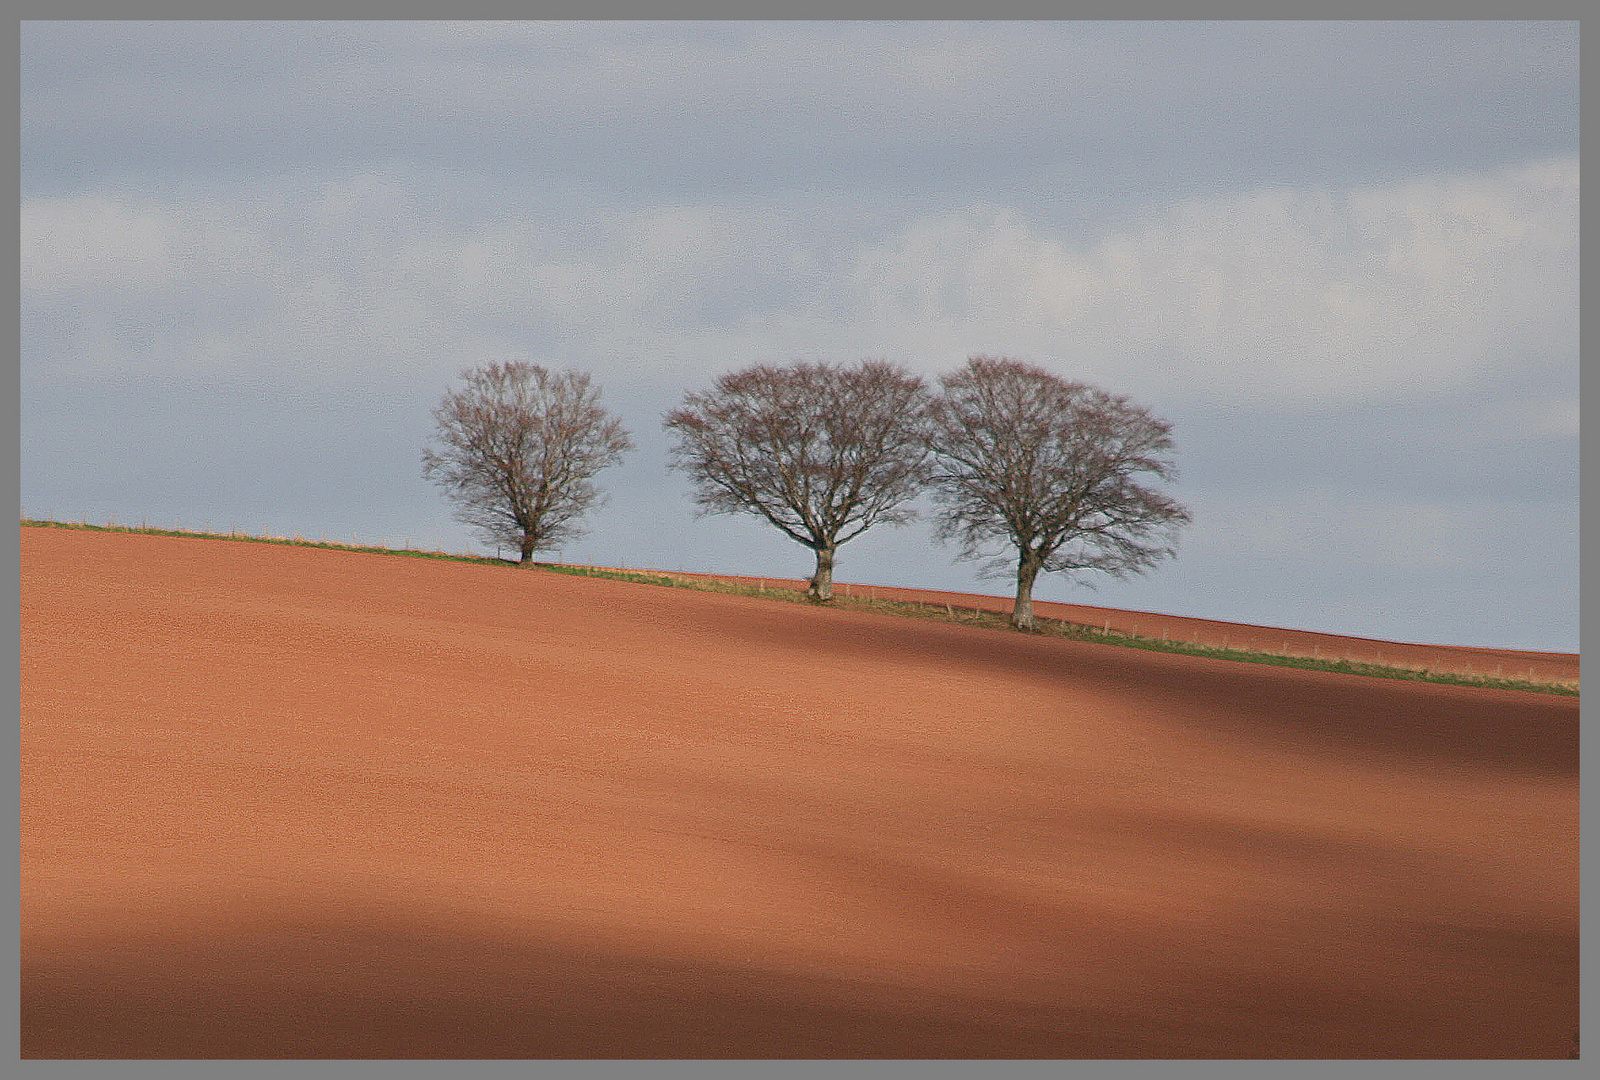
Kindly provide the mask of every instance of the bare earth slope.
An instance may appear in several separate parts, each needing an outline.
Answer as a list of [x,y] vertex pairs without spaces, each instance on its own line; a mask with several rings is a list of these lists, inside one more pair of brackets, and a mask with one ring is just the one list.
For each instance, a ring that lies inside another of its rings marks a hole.
[[[1577,682],[1580,676],[1578,654],[1405,643],[1085,605],[1034,600],[1035,615],[1126,635],[1160,638],[1218,648],[1351,661],[1442,672],[1555,682]],[[835,587],[844,596],[938,604],[1006,613],[1012,611],[1012,600],[988,595],[845,583]],[[802,592],[808,586],[805,580],[699,575],[665,572],[678,577],[724,578]]]
[[1380,680],[1225,662],[532,571],[223,541],[28,528],[22,529],[21,1028],[23,1057],[1566,1057],[1578,1012],[1578,707],[1575,698]]

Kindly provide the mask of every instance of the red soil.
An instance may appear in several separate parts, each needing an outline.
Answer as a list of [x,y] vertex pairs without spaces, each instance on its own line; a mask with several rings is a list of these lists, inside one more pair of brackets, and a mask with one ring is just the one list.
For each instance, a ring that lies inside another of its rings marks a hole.
[[[1078,624],[1097,630],[1218,647],[1333,660],[1346,660],[1422,670],[1557,683],[1576,683],[1579,679],[1579,654],[1404,643],[1179,616],[1034,600],[1035,616]],[[1011,613],[1012,599],[987,595],[856,584],[835,584],[835,592],[844,596],[950,605],[954,608]],[[766,584],[769,588],[804,592],[807,581],[674,573],[669,576],[708,578]]]
[[21,553],[21,1041],[22,1057],[635,1057],[1450,1058],[1567,1056],[1578,1024],[1578,708],[1576,699],[1245,665],[929,622],[504,568],[225,541],[23,528]]

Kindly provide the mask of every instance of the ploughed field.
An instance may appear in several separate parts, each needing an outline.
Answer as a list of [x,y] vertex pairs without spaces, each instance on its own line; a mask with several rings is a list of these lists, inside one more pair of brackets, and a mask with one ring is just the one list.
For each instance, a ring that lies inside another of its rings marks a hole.
[[634,1057],[1565,1058],[1578,1026],[1578,699],[1256,666],[939,623],[508,568],[217,540],[24,527],[21,534],[21,1048],[23,1057]]
[[[1039,600],[1033,600],[1034,615],[1104,632],[1225,649],[1335,661],[1341,660],[1399,668],[1473,676],[1575,684],[1580,680],[1578,654],[1393,642],[1206,619]],[[847,583],[835,585],[835,593],[845,597],[905,601],[1010,614],[1013,601],[1007,597]],[[659,571],[669,577],[729,580],[798,592],[807,590],[808,581]]]

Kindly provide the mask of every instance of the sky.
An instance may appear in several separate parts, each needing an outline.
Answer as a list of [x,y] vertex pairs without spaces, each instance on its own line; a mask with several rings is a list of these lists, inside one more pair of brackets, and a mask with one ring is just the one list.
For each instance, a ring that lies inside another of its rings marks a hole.
[[[1128,397],[1173,424],[1178,479],[1166,489],[1193,513],[1174,558],[1131,580],[1041,577],[1035,597],[1403,641],[1578,651],[1578,31],[1576,22],[1073,22],[22,23],[20,86],[20,491],[22,515],[486,552],[420,471],[435,404],[469,366],[512,359],[590,372],[637,448],[596,479],[609,498],[557,557],[569,563],[807,577],[812,554],[753,517],[696,516],[686,478],[668,468],[664,413],[723,373],[760,362],[890,360],[932,381],[976,355],[1007,356]],[[875,528],[840,549],[835,580],[1010,594],[935,538],[927,512],[911,526]]]

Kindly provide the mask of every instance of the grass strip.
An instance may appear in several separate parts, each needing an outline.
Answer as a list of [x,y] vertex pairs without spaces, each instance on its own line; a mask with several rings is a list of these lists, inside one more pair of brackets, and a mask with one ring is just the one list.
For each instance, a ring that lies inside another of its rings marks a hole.
[[[1253,651],[1144,637],[1036,616],[1040,634],[1093,643],[1239,662],[1407,681],[1516,690],[1580,697],[1577,683],[1548,682]],[[99,525],[22,518],[22,526],[72,529],[277,544],[518,568],[518,562],[494,557],[282,537],[261,537],[236,532],[216,533],[147,526]],[[783,587],[770,588],[745,582],[619,569],[535,562],[533,568],[546,572],[811,605],[816,605],[802,591]],[[1008,616],[1000,612],[935,603],[865,598],[837,593],[826,607],[916,618],[1012,632]]]

